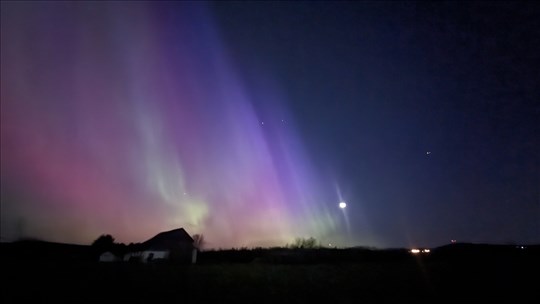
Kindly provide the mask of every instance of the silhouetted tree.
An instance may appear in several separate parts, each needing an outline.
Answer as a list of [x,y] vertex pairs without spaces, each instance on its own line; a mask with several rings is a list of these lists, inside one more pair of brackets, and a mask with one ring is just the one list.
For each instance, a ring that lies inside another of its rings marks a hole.
[[115,239],[109,234],[104,234],[100,236],[92,243],[92,246],[96,252],[101,253],[103,252],[112,250],[114,245],[114,241]]
[[291,248],[297,248],[312,249],[320,247],[315,238],[311,237],[307,238],[296,238],[294,243],[289,246]]

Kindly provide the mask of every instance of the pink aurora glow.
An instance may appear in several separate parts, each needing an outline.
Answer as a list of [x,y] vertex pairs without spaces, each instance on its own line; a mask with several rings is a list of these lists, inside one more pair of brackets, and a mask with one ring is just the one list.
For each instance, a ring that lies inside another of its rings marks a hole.
[[[2,110],[1,114],[2,238],[10,239],[24,234],[61,242],[88,243],[104,232],[123,242],[142,241],[160,231],[182,227],[192,234],[203,232],[211,247],[256,246],[283,245],[298,236],[326,236],[335,229],[336,219],[326,209],[321,197],[326,183],[309,162],[309,158],[283,105],[283,94],[273,87],[256,92],[248,90],[233,62],[228,59],[223,43],[206,10],[202,7],[176,3],[160,4],[133,2],[128,5],[96,2],[84,3],[3,3],[2,18]],[[23,228],[13,228],[23,221]]]

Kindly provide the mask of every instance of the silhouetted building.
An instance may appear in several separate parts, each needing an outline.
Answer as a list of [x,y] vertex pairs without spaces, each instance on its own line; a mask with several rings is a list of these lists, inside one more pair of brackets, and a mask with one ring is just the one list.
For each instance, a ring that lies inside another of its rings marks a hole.
[[182,228],[162,232],[150,239],[140,244],[135,251],[127,253],[124,257],[124,261],[132,261],[134,260],[146,263],[158,260],[168,260],[177,262],[194,263],[196,262],[196,258],[197,250],[194,245],[194,241],[188,233]]

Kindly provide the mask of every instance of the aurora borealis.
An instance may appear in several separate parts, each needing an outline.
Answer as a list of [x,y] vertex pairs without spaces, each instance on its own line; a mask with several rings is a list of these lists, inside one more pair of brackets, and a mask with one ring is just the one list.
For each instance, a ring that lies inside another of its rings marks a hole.
[[203,233],[207,248],[282,246],[299,237],[315,237],[323,246],[432,247],[451,242],[531,244],[540,242],[540,118],[538,109],[540,64],[538,6],[535,2],[305,1],[1,1],[1,82],[0,145],[1,242],[29,238],[88,245],[101,234],[110,234],[120,243],[142,242],[160,232],[183,227],[190,235]]
[[191,233],[203,233],[211,247],[283,245],[300,236],[323,236],[336,227],[335,221],[320,200],[324,182],[313,169],[292,121],[282,103],[280,94],[270,87],[265,91],[250,91],[243,83],[228,56],[205,8],[201,6],[175,3],[52,3],[7,3],[2,15],[2,223],[3,238],[18,233],[64,242],[89,243],[103,232],[113,234],[119,241],[138,242],[164,230],[184,227]]

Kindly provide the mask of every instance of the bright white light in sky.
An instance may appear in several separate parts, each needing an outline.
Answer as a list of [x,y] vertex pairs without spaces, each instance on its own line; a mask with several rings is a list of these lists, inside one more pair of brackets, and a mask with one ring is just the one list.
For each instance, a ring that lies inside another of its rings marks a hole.
[[344,202],[340,202],[339,205],[340,208],[342,209],[346,208],[347,204]]

